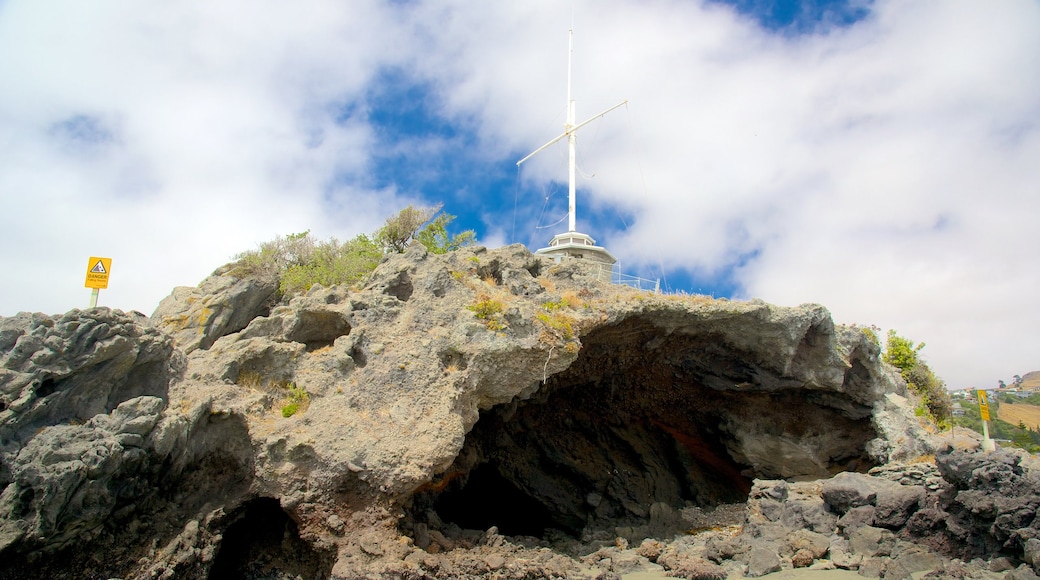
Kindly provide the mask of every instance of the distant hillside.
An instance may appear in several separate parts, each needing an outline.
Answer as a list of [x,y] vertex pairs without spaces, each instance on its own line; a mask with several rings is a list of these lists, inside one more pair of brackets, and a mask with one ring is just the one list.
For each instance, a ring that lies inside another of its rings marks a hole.
[[1027,388],[1040,388],[1040,371],[1033,371],[1022,375],[1022,387]]
[[1020,422],[1024,424],[1029,428],[1035,430],[1040,428],[1040,406],[1024,404],[1013,404],[1003,403],[999,405],[998,413],[999,419],[1018,426]]

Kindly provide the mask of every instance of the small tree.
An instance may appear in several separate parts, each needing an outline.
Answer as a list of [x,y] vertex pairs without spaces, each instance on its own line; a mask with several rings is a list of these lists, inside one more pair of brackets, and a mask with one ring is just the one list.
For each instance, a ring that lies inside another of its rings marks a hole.
[[403,252],[422,227],[427,222],[440,210],[441,204],[433,207],[415,207],[410,205],[387,219],[384,225],[376,234],[376,242],[388,253],[398,253]]
[[435,217],[418,232],[415,238],[433,254],[443,254],[473,244],[475,239],[475,232],[468,230],[455,235],[448,234],[447,227],[456,217],[442,212]]
[[404,251],[413,239],[426,247],[431,253],[440,254],[446,253],[474,243],[475,234],[471,229],[456,235],[450,235],[447,231],[447,227],[456,217],[446,213],[439,213],[442,206],[439,204],[432,207],[415,207],[410,205],[386,220],[385,224],[375,235],[376,242],[388,253],[399,253]]
[[886,347],[883,357],[884,361],[899,369],[904,378],[909,381],[907,376],[917,364],[918,360],[918,353],[926,346],[923,342],[915,346],[913,341],[905,338],[898,335],[895,330],[889,330]]

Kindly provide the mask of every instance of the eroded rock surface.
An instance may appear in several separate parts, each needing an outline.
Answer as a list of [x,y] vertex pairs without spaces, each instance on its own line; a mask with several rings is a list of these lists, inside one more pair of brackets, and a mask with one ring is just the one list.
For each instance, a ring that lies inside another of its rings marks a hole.
[[[670,539],[697,526],[698,513],[721,513],[758,496],[755,519],[740,522],[766,536],[796,527],[829,537],[852,512],[859,528],[903,525],[924,498],[888,490],[844,511],[828,508],[822,483],[808,490],[766,481],[819,478],[921,456],[933,450],[897,375],[879,361],[879,346],[858,328],[836,326],[823,306],[779,307],[761,303],[649,294],[601,283],[581,260],[555,264],[514,245],[491,252],[479,247],[436,257],[417,246],[384,261],[364,288],[319,288],[271,307],[274,288],[217,274],[194,289],[176,289],[148,321],[103,308],[58,317],[26,314],[0,321],[1,553],[10,562],[30,564],[53,552],[84,553],[76,539],[109,556],[89,569],[114,576],[375,577],[515,576],[604,577],[656,563],[636,552],[646,538]],[[678,548],[657,555],[678,570],[716,570],[706,554]],[[820,538],[813,535],[775,553],[780,563],[819,561]],[[772,567],[768,546],[736,543],[731,558],[756,553],[756,567]],[[623,541],[593,559],[585,547]],[[49,558],[42,571],[59,575],[61,567]]]
[[267,314],[277,294],[278,288],[277,282],[272,280],[242,279],[230,275],[218,273],[203,281],[198,287],[178,287],[161,302],[152,316],[153,323],[171,335],[180,349],[187,354],[198,348],[207,349],[219,338],[242,329],[258,316]]

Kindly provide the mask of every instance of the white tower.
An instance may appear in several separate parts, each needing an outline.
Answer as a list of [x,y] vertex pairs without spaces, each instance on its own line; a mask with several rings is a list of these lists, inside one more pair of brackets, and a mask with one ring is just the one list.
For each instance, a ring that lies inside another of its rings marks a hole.
[[595,244],[595,240],[591,236],[576,231],[576,134],[577,130],[612,111],[626,104],[626,100],[597,114],[579,124],[575,124],[575,103],[571,95],[571,69],[573,49],[573,28],[569,32],[568,55],[567,99],[567,116],[564,128],[564,133],[540,147],[530,154],[517,162],[518,166],[543,150],[566,138],[568,143],[568,176],[569,180],[568,215],[568,231],[554,236],[547,247],[537,250],[535,254],[546,255],[558,260],[565,256],[590,260],[605,264],[605,281],[610,281],[612,269],[617,260],[608,250]]

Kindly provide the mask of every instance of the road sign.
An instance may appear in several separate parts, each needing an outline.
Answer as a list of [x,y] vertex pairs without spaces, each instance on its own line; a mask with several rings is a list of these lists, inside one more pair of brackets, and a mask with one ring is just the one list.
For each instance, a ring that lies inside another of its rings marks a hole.
[[100,289],[107,289],[112,259],[100,257],[89,257],[85,283],[85,288]]
[[981,419],[984,421],[990,421],[989,405],[986,392],[982,390],[977,391],[978,396],[979,408]]

